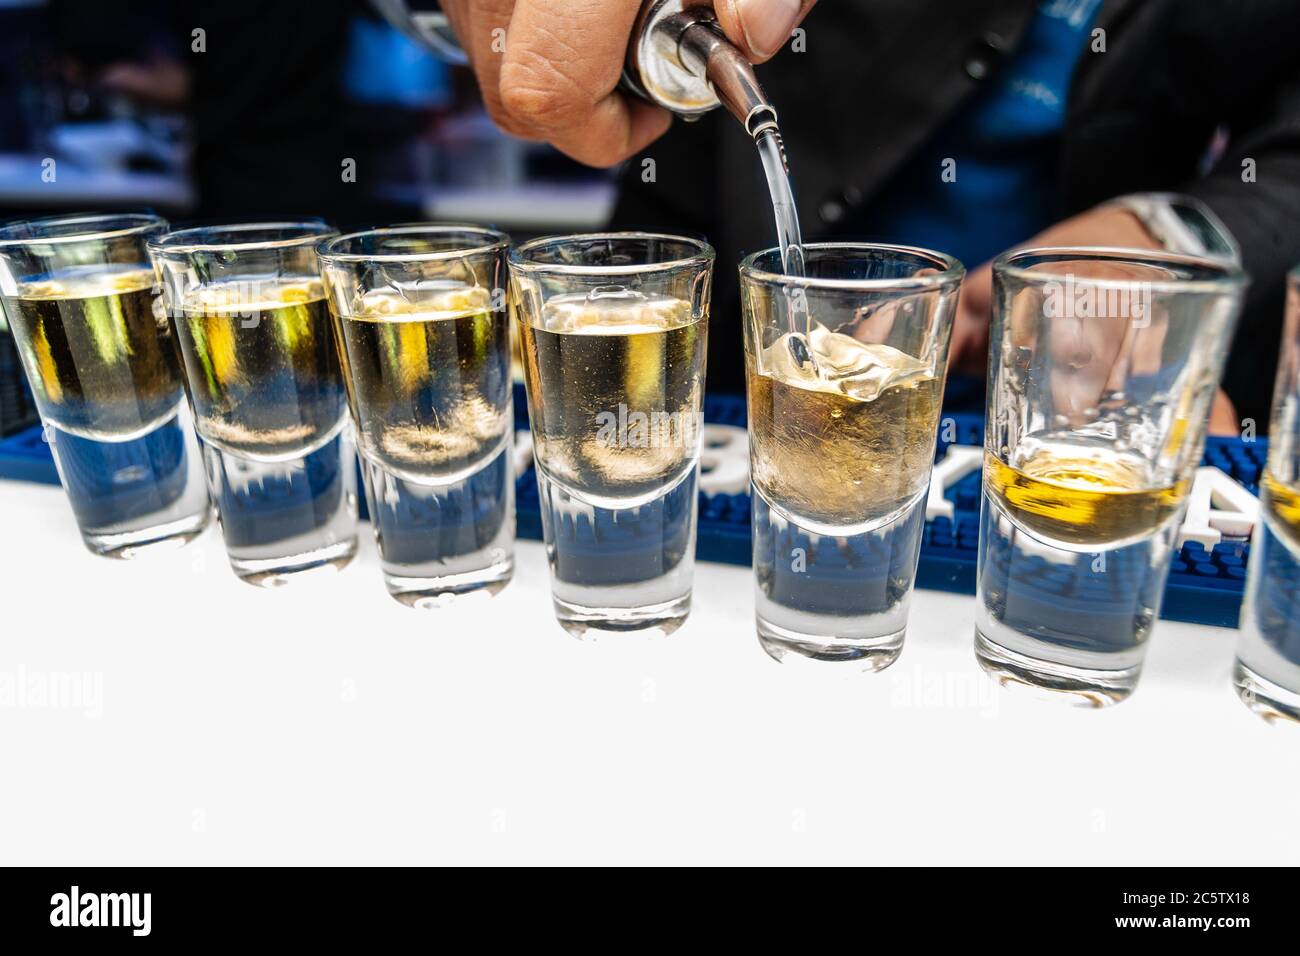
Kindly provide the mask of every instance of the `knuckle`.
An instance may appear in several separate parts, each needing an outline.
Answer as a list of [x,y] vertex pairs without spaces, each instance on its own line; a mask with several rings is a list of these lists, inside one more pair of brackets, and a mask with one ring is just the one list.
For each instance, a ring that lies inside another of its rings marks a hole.
[[528,125],[520,121],[516,117],[502,101],[499,96],[484,96],[484,104],[489,117],[495,125],[505,133],[518,137],[525,137],[530,130]]
[[577,125],[591,112],[598,97],[589,88],[590,80],[580,63],[570,63],[566,66],[530,51],[519,51],[517,55],[509,56],[502,66],[499,83],[499,93],[506,110],[516,118],[537,126],[556,128]]
[[538,126],[555,126],[572,111],[572,105],[561,92],[552,87],[508,81],[504,77],[499,94],[503,111],[511,120]]

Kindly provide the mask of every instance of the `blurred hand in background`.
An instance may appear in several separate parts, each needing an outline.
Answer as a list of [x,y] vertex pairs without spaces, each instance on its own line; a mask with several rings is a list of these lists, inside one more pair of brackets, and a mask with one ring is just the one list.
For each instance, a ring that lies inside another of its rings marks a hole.
[[140,102],[168,108],[180,108],[186,104],[189,96],[190,76],[186,65],[171,57],[155,54],[147,59],[136,61],[121,61],[109,64],[97,77],[99,85],[114,92],[120,93]]
[[[1116,206],[1101,206],[1087,211],[1050,227],[1021,246],[1027,248],[1046,246],[1098,246],[1160,250],[1160,244],[1132,212]],[[949,368],[968,375],[983,377],[987,369],[990,327],[993,305],[992,263],[988,262],[971,271],[963,284],[958,312],[954,325],[949,355]],[[1210,434],[1237,435],[1241,429],[1235,410],[1225,392],[1220,388],[1213,406],[1210,421]]]

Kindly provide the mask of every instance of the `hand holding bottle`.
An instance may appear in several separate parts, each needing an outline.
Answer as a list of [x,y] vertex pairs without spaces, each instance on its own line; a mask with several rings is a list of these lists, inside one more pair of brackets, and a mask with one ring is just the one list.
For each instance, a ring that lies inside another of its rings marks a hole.
[[[444,0],[443,7],[474,69],[489,114],[504,131],[526,139],[546,141],[580,162],[595,166],[610,166],[636,154],[666,131],[672,119],[667,112],[629,96],[619,88],[626,50],[642,0]],[[817,0],[686,0],[686,6],[712,6],[727,37],[754,62],[762,62],[778,51]]]

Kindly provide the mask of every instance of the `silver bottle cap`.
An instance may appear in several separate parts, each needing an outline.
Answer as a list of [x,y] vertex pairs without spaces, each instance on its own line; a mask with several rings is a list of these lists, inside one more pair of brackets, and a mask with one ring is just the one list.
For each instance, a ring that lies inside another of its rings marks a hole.
[[645,99],[687,118],[698,117],[720,105],[720,101],[704,71],[696,73],[682,61],[680,48],[683,35],[692,25],[714,19],[711,11],[703,9],[684,10],[682,0],[652,0],[643,4],[634,27],[623,80]]

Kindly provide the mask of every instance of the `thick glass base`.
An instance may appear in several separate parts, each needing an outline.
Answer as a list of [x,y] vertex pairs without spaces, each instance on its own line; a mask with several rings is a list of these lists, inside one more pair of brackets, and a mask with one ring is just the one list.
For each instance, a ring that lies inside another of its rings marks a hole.
[[677,630],[689,615],[695,548],[697,466],[692,467],[679,482],[652,499],[635,501],[625,508],[608,509],[576,497],[538,470],[538,487],[556,617],[563,628],[576,637],[591,641],[606,633],[640,632],[663,637]]
[[1267,722],[1300,727],[1300,695],[1262,677],[1238,660],[1235,664],[1233,678],[1235,690],[1244,704]]
[[182,399],[174,416],[140,436],[120,441],[98,441],[48,426],[45,433],[87,549],[96,555],[119,559],[129,559],[178,548],[198,536],[210,523],[214,512],[204,482],[203,457],[195,437],[189,412]]
[[443,607],[466,595],[492,596],[504,588],[514,573],[514,483],[510,447],[506,442],[499,453],[471,476],[449,484],[420,484],[391,473],[362,455],[361,459],[369,512],[380,554],[385,583],[391,596],[401,604],[422,609]]
[[234,454],[209,444],[204,449],[208,467],[208,484],[216,505],[230,564],[239,578],[258,587],[278,587],[316,571],[338,571],[350,562],[357,551],[357,524],[356,467],[350,425],[344,425],[322,445],[296,459],[268,461]]
[[678,629],[686,620],[690,612],[691,595],[687,595],[670,602],[626,608],[584,606],[567,602],[553,596],[556,616],[561,626],[570,634],[580,639],[593,641],[605,634],[634,632],[649,637],[666,637]]
[[493,564],[471,572],[432,577],[412,577],[395,575],[385,572],[384,577],[389,594],[398,602],[413,608],[430,609],[445,607],[468,595],[495,596],[511,581],[514,571],[514,560],[508,556]]
[[304,577],[340,571],[350,563],[357,551],[357,539],[353,537],[315,550],[267,559],[240,559],[230,554],[231,567],[240,579],[252,585],[265,588],[277,588]]
[[864,672],[877,672],[891,665],[901,655],[924,524],[925,494],[920,494],[894,516],[865,531],[840,536],[808,528],[774,506],[752,485],[756,624],[760,644],[771,658],[789,665],[802,662],[839,663]]
[[765,620],[761,616],[756,618],[759,642],[769,656],[781,663],[818,662],[831,662],[844,663],[864,672],[875,672],[883,670],[895,662],[901,654],[905,636],[905,629],[886,635],[865,637],[843,636],[829,636],[822,634],[804,634],[786,629]]
[[98,534],[82,530],[83,541],[90,551],[99,556],[127,560],[160,552],[176,550],[198,537],[209,525],[214,514],[212,508],[199,513],[154,527],[113,534]]
[[975,633],[975,655],[982,669],[1001,685],[1010,689],[1024,691],[1037,698],[1056,701],[1089,708],[1101,708],[1122,702],[1132,694],[1141,672],[1141,664],[1115,670],[1090,668],[1034,658],[1011,650],[989,638],[977,627]]

